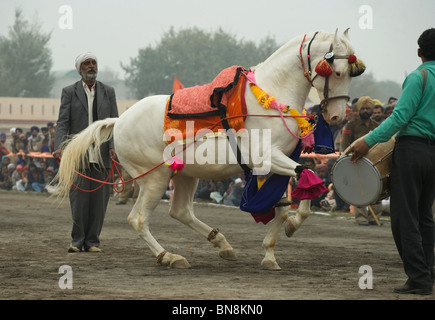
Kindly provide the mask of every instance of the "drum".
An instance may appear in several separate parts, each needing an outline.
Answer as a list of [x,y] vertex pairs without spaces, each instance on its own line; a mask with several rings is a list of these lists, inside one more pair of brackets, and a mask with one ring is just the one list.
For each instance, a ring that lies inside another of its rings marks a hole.
[[350,163],[351,154],[342,156],[337,159],[332,169],[332,182],[336,192],[341,199],[350,204],[356,206],[361,207],[369,205],[386,198],[389,196],[389,178],[395,139],[393,138],[387,142],[374,145],[369,151],[366,156],[360,159],[355,163]]

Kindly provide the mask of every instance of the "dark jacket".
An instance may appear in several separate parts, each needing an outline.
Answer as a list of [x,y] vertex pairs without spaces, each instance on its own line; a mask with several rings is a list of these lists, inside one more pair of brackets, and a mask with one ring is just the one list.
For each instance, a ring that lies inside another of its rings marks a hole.
[[[88,114],[88,108],[87,97],[81,80],[71,85],[64,88],[62,92],[60,109],[57,123],[54,146],[54,150],[58,149],[62,142],[85,129],[89,125]],[[106,118],[113,118],[118,117],[118,112],[115,93],[113,88],[96,80],[96,93],[94,103],[94,109],[96,106],[96,113],[94,113],[94,121],[98,120],[102,120]],[[102,145],[100,149],[103,161],[106,168],[110,167],[111,163],[109,155],[109,149],[114,147],[113,139]]]

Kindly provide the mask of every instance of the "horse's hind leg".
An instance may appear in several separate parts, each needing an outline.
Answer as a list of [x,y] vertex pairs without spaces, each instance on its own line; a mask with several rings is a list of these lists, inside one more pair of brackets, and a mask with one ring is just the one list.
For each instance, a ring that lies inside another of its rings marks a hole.
[[199,179],[180,175],[176,175],[173,179],[174,185],[174,196],[170,210],[170,215],[208,239],[213,245],[215,247],[219,248],[219,255],[223,258],[229,260],[236,260],[236,255],[233,249],[224,236],[218,229],[214,229],[201,221],[194,215],[193,202],[194,195]]
[[189,268],[190,266],[186,259],[181,256],[167,252],[156,240],[151,233],[149,229],[149,219],[152,213],[157,206],[167,188],[171,173],[159,172],[154,171],[145,177],[136,180],[140,187],[138,198],[133,208],[128,217],[128,222],[138,233],[141,238],[146,242],[157,259],[157,263],[164,266],[169,266],[173,268]]

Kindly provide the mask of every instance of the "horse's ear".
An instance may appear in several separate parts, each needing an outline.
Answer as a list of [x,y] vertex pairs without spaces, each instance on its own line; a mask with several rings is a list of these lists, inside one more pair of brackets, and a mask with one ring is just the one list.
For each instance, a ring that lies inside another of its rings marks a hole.
[[338,44],[338,28],[337,28],[335,33],[333,43],[335,48],[336,44]]
[[350,40],[348,33],[348,32],[350,28],[348,28],[344,31],[343,36],[348,40]]

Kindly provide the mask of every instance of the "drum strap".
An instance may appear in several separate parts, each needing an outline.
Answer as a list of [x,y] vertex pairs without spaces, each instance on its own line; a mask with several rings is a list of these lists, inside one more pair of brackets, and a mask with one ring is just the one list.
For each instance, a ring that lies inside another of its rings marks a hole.
[[420,69],[419,68],[420,74],[421,72],[423,79],[422,92],[423,94],[426,85],[427,79],[427,70],[424,68]]

